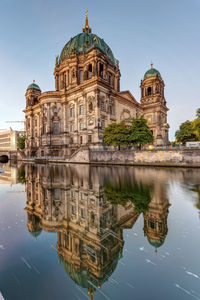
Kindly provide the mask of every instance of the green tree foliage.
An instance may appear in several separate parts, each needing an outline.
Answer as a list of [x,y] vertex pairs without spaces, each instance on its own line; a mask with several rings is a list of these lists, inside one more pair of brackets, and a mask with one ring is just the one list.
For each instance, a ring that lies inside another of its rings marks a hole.
[[153,142],[153,135],[148,126],[146,121],[142,115],[140,118],[137,118],[133,119],[132,124],[131,128],[130,126],[129,137],[129,143],[133,144],[134,145],[138,145],[140,147]]
[[196,111],[196,116],[199,120],[200,116],[200,109],[199,107]]
[[192,125],[193,127],[194,133],[196,136],[196,140],[200,140],[200,117],[197,118],[192,121]]
[[119,123],[114,123],[107,125],[109,126],[105,128],[104,135],[104,142],[106,145],[113,146],[118,146],[119,150],[120,148],[120,146],[129,144],[128,143],[128,140],[129,130],[125,124],[123,122]]
[[18,171],[18,182],[22,184],[25,184],[26,180],[25,175],[25,171],[24,166],[22,169],[21,167]]
[[25,139],[26,139],[25,135],[21,135],[23,136],[19,136],[17,140],[17,145],[20,150],[26,149],[25,148]]
[[127,184],[119,183],[120,182],[114,184],[109,182],[105,184],[105,191],[104,189],[106,200],[109,201],[111,204],[116,205],[120,205],[125,206],[128,201],[132,202],[137,212],[141,213],[147,211],[148,209],[149,204],[151,201],[151,192],[152,188],[147,186],[144,186],[141,182],[140,184],[134,183],[134,185],[132,185],[128,183]]
[[176,131],[175,135],[176,139],[178,142],[182,142],[184,144],[188,141],[195,141],[197,138],[194,129],[193,123],[191,121],[187,120],[187,121],[181,124],[179,128],[180,129]]

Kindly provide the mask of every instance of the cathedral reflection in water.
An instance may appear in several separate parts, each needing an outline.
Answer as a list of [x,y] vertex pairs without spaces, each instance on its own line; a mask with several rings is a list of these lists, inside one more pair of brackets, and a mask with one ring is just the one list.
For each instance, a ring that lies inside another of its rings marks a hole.
[[144,220],[144,232],[150,244],[156,249],[163,244],[167,234],[167,221],[169,204],[165,186],[162,182],[162,171],[158,177],[158,171],[140,168],[112,167],[93,167],[86,165],[78,165],[63,166],[56,165],[48,166],[40,165],[36,166],[26,165],[25,170],[27,198],[26,209],[28,217],[27,226],[30,233],[37,239],[43,230],[57,233],[57,249],[59,261],[76,284],[88,290],[91,300],[97,288],[101,288],[104,282],[108,280],[115,269],[122,255],[124,243],[123,236],[123,229],[132,228],[142,212]]

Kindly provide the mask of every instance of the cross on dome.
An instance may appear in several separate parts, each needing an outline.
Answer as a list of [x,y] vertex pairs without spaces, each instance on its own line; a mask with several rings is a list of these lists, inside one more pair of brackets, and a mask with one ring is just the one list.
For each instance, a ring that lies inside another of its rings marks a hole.
[[86,8],[85,14],[86,12],[85,26],[84,28],[83,26],[83,32],[89,34],[87,33],[91,33],[91,28],[89,27],[88,20],[88,11]]

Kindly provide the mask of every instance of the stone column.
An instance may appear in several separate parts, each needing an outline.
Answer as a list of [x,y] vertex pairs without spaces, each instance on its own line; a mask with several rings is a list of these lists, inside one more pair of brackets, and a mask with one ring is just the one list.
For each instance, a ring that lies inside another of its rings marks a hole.
[[95,90],[95,128],[98,128],[98,125],[100,117],[100,106],[99,91],[97,90]]
[[[83,98],[84,112],[84,117],[83,115],[84,121],[84,128],[87,129],[87,112],[88,107],[87,102],[87,96],[84,92],[83,94]],[[85,141],[83,141],[83,143],[87,143],[87,130],[85,132]]]
[[74,141],[74,143],[78,143],[78,130],[79,132],[78,123],[78,109],[77,98],[74,102],[74,115],[75,113],[74,120],[74,131],[77,133],[73,136],[76,137],[76,141]]
[[108,118],[107,121],[108,119],[108,124],[110,124],[110,114],[111,116],[110,107],[110,98],[109,94],[106,94],[106,97],[107,101],[106,99],[107,107],[107,114]]
[[160,146],[161,145],[163,144],[163,141],[161,133],[161,113],[159,112],[157,112],[157,132],[156,141],[156,145]]
[[50,129],[51,125],[50,127],[51,123],[51,118],[50,107],[50,103],[48,103],[47,106],[47,133],[50,132],[51,128]]
[[33,145],[33,112],[31,112],[30,117],[30,146],[32,149]]

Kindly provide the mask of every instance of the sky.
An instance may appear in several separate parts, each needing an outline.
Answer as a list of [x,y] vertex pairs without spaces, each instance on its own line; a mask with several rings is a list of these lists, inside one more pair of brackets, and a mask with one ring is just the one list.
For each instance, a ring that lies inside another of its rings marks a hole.
[[85,21],[85,10],[88,9],[89,24],[92,28],[92,32],[103,38],[113,51],[114,55],[120,62],[121,80],[121,90],[130,90],[136,99],[140,102],[140,83],[152,60],[155,68],[159,70],[165,83],[165,96],[169,110],[168,115],[168,121],[170,125],[170,140],[174,140],[174,133],[185,120],[191,120],[195,118],[196,109],[200,106],[199,96],[200,82],[200,0],[169,0],[165,1],[157,0],[103,0],[99,1],[93,0],[10,0],[0,0],[0,129],[13,128],[23,128],[22,124],[9,124],[4,121],[19,121],[24,119],[25,97],[26,88],[34,79],[43,91],[54,90],[54,78],[53,74],[55,63],[55,58],[61,51],[70,38],[81,32]]

